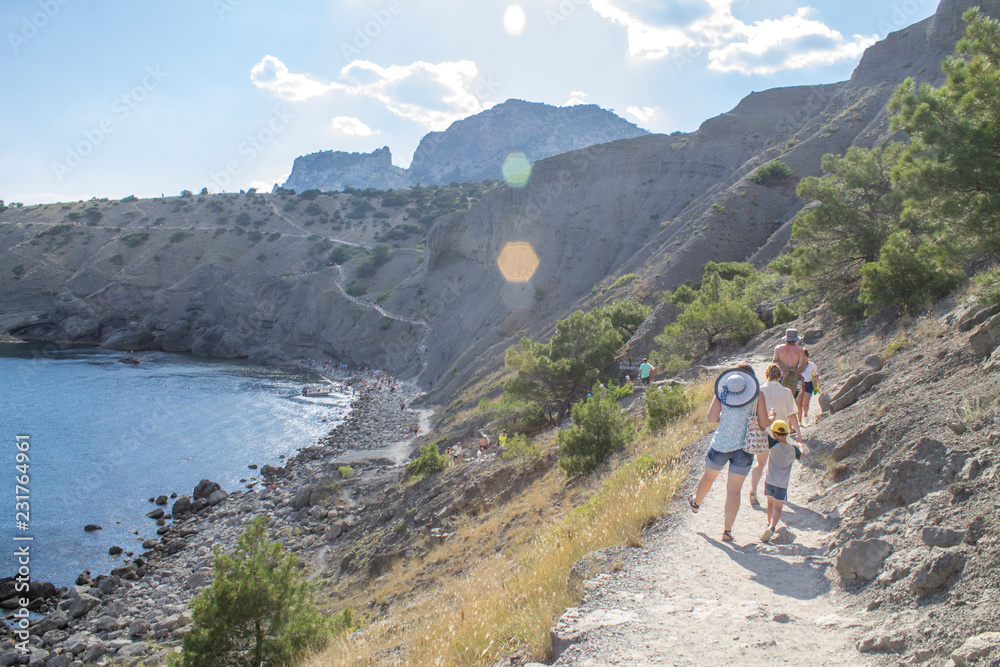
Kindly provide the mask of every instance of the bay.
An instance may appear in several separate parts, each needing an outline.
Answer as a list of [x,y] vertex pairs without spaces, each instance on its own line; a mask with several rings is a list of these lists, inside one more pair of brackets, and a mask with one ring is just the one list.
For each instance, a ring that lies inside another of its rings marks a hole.
[[[11,576],[18,568],[13,555],[15,545],[31,544],[31,578],[70,586],[82,570],[103,574],[124,561],[107,555],[110,547],[117,546],[139,555],[143,538],[156,537],[156,524],[144,515],[156,507],[147,499],[164,494],[190,494],[201,478],[217,481],[227,492],[243,488],[241,480],[258,474],[247,466],[281,465],[284,459],[328,433],[349,411],[348,395],[306,398],[300,392],[310,378],[302,371],[272,368],[243,361],[213,360],[163,352],[141,353],[138,366],[119,363],[122,353],[96,349],[60,349],[19,344],[0,344],[0,477],[8,494],[0,497],[0,576]],[[18,528],[15,508],[16,436],[28,436],[30,515],[26,531]],[[83,532],[84,524],[98,524],[104,529],[90,533]],[[14,542],[14,535],[33,537],[32,542]]]

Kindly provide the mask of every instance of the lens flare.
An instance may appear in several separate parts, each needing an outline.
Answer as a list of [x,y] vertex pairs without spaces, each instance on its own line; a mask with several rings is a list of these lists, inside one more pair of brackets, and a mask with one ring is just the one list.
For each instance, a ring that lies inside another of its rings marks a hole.
[[522,188],[527,184],[531,174],[532,167],[528,157],[523,153],[519,152],[515,152],[508,155],[505,159],[502,168],[502,172],[504,179],[508,186],[515,188]]
[[522,34],[526,24],[526,16],[523,8],[519,5],[514,4],[508,6],[504,14],[503,21],[506,32],[511,36],[518,36]]
[[533,276],[539,265],[539,259],[530,243],[518,241],[507,243],[501,251],[497,259],[497,264],[501,273],[508,282],[515,283],[524,283],[529,281]]

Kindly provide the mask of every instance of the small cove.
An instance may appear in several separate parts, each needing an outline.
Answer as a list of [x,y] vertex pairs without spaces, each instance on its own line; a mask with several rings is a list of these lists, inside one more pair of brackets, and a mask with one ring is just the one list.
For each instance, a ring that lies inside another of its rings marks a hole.
[[[203,477],[218,482],[228,491],[244,488],[242,481],[258,474],[247,465],[281,465],[283,460],[326,434],[347,415],[350,400],[346,394],[307,398],[300,394],[305,384],[316,377],[294,369],[271,368],[244,361],[214,360],[161,352],[141,353],[138,366],[119,363],[122,353],[96,349],[60,349],[19,344],[0,344],[0,377],[5,385],[0,395],[0,433],[12,491],[15,477],[15,435],[30,436],[30,527],[26,532],[16,529],[13,493],[0,526],[0,539],[6,544],[0,576],[10,576],[17,569],[13,556],[14,535],[31,535],[31,578],[68,586],[84,568],[100,575],[124,561],[108,556],[109,547],[118,546],[139,555],[143,538],[156,537],[156,524],[144,515],[155,507],[148,499],[163,494],[188,494]],[[87,534],[82,527],[93,522],[104,529]]]

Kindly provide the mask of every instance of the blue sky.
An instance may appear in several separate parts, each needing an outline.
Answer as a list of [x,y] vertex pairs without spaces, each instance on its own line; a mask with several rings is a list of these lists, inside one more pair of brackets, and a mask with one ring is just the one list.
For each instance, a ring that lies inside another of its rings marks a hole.
[[320,150],[368,151],[389,145],[396,165],[407,166],[421,136],[512,97],[551,104],[595,103],[653,132],[692,131],[706,119],[729,110],[749,92],[782,86],[833,82],[848,78],[865,48],[875,40],[933,14],[938,0],[817,0],[808,4],[783,0],[301,0],[282,3],[264,0],[4,0],[0,5],[0,78],[4,91],[0,114],[0,200],[36,203],[106,197],[175,195],[182,189],[218,191],[270,186],[285,179],[296,156]]

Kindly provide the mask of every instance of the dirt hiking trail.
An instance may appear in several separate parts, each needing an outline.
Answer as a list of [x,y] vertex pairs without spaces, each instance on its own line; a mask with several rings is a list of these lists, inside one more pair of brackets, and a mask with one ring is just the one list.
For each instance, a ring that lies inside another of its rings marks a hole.
[[[826,577],[835,575],[825,545],[838,523],[810,506],[823,495],[820,479],[826,469],[810,455],[794,465],[788,502],[784,505],[780,526],[767,545],[759,541],[767,523],[762,479],[758,491],[761,504],[751,506],[749,475],[743,485],[741,506],[732,532],[733,542],[721,541],[727,472],[720,475],[697,513],[692,513],[686,498],[700,479],[711,433],[689,446],[684,457],[690,469],[687,480],[672,502],[669,513],[646,532],[641,549],[617,548],[598,556],[600,574],[585,582],[582,605],[567,611],[552,632],[554,654],[560,655],[555,665],[753,665],[852,666],[877,664],[874,659],[859,653],[855,645],[864,610],[847,606],[849,598]],[[753,363],[758,377],[763,377],[764,362]],[[807,448],[811,427],[802,430]]]
[[[641,549],[622,549],[595,579],[586,582],[583,604],[563,615],[553,634],[554,650],[560,642],[573,642],[558,658],[556,665],[767,665],[853,665],[876,664],[855,649],[855,634],[861,625],[859,610],[845,608],[846,599],[826,577],[825,539],[833,524],[804,501],[818,493],[817,474],[804,466],[794,471],[790,499],[784,506],[781,525],[768,545],[758,541],[766,526],[764,506],[749,505],[749,480],[744,484],[743,501],[733,530],[734,542],[721,542],[725,493],[725,477],[721,475],[695,515],[685,500],[702,473],[702,457],[693,455],[688,482],[672,503],[670,515],[645,533]],[[691,445],[692,454],[707,450],[709,436]]]

